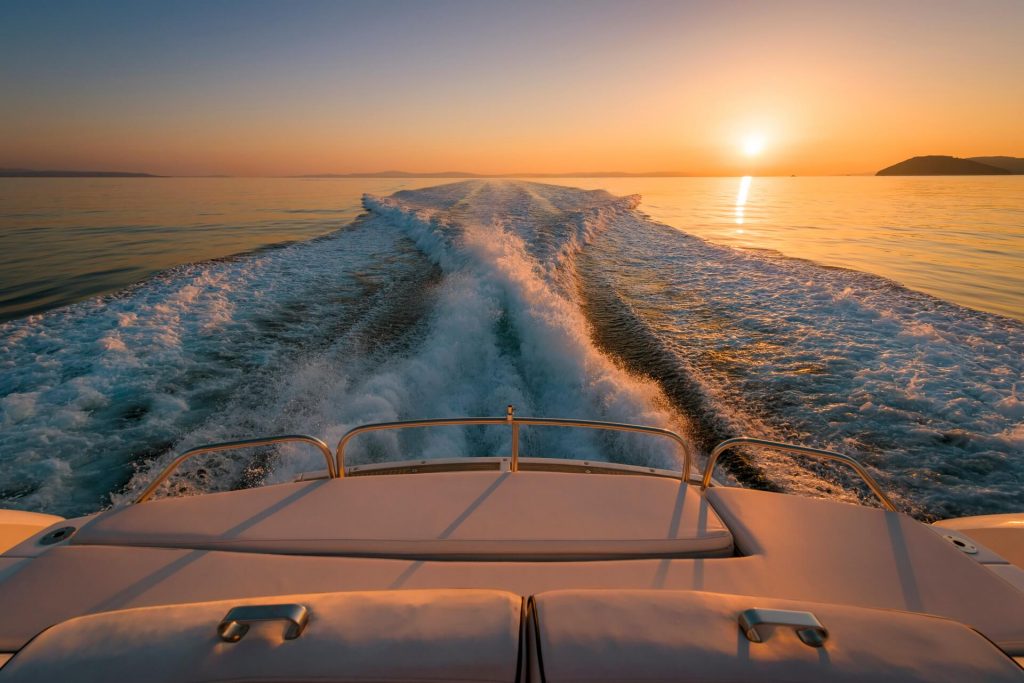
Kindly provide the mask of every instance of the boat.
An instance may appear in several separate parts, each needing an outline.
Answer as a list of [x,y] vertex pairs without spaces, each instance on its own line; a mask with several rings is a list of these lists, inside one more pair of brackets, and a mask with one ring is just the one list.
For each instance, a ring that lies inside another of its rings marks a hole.
[[[15,510],[0,511],[0,682],[13,681],[821,681],[1020,681],[1024,679],[1024,514],[963,518],[926,524],[904,514],[859,461],[841,453],[744,437],[729,439],[713,449],[700,470],[690,441],[664,428],[572,419],[520,417],[510,405],[503,417],[429,419],[361,425],[348,431],[334,448],[314,436],[286,435],[209,445],[181,453],[131,503],[75,519]],[[846,469],[865,486],[860,504],[731,486],[715,472],[721,455],[746,446]],[[320,451],[324,466],[285,483],[189,496],[173,496],[172,482],[202,455],[289,443]],[[507,455],[443,459],[410,456],[402,461],[347,465],[346,453],[352,440],[376,431],[469,426],[508,429],[512,444]],[[519,454],[521,429],[568,428],[632,433],[670,441],[680,452],[680,470]]]

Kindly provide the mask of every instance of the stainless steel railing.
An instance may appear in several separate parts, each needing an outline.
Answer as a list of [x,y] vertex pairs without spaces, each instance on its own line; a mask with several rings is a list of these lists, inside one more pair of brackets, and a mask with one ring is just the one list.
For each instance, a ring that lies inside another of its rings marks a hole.
[[572,427],[647,434],[671,439],[677,443],[683,453],[683,467],[679,477],[684,481],[688,480],[692,471],[693,455],[689,443],[679,435],[667,429],[623,423],[557,418],[516,417],[514,406],[508,405],[505,417],[447,418],[375,423],[358,426],[348,431],[340,440],[337,447],[335,469],[339,477],[345,476],[345,449],[352,438],[366,432],[442,426],[489,425],[508,425],[511,430],[511,459],[510,470],[515,473],[519,468],[519,430],[522,425]]
[[[509,404],[505,417],[477,417],[429,419],[365,424],[351,429],[342,436],[334,454],[324,441],[307,435],[286,435],[213,444],[190,449],[172,460],[136,499],[134,503],[141,503],[149,499],[182,463],[189,459],[202,454],[290,442],[307,443],[317,448],[325,458],[328,478],[345,477],[345,454],[347,445],[355,437],[368,432],[442,426],[507,425],[511,431],[511,445],[510,472],[519,471],[519,430],[522,425],[570,427],[645,434],[671,439],[683,452],[683,466],[679,476],[681,481],[688,482],[692,473],[693,455],[690,444],[675,432],[661,428],[623,423],[557,418],[516,417],[514,407]],[[819,459],[839,462],[853,469],[887,510],[898,510],[876,481],[857,460],[847,455],[825,450],[747,437],[737,437],[719,443],[711,452],[701,478],[702,491],[710,486],[714,469],[721,454],[727,450],[739,445],[749,445]]]
[[747,437],[737,437],[719,443],[711,452],[704,470],[701,484],[702,490],[707,488],[710,484],[714,468],[720,455],[725,451],[738,445],[752,445],[772,450],[810,457],[818,459],[840,462],[852,468],[865,483],[886,509],[893,511],[898,511],[896,507],[873,477],[869,474],[857,460],[847,455],[825,450]]
[[164,481],[185,461],[196,456],[209,453],[288,442],[295,442],[308,443],[319,449],[323,455],[327,465],[328,476],[334,479],[337,475],[333,455],[328,445],[320,439],[304,435],[283,435],[278,436],[220,443],[202,446],[185,451],[166,466],[163,470],[136,499],[134,503],[141,503],[149,499]]
[[375,431],[439,426],[492,425],[508,425],[511,430],[512,452],[510,470],[514,472],[519,470],[519,430],[521,425],[573,427],[648,434],[674,440],[682,450],[684,465],[679,477],[686,482],[692,472],[693,456],[689,444],[675,432],[660,428],[621,423],[555,418],[516,417],[514,407],[509,404],[505,417],[447,418],[366,424],[350,429],[339,441],[336,454],[332,453],[329,446],[319,438],[303,435],[286,435],[220,443],[202,446],[186,451],[171,461],[133,502],[141,503],[151,498],[156,491],[178,468],[185,461],[203,454],[289,442],[307,443],[316,447],[324,456],[329,478],[343,477],[345,473],[344,459],[346,446],[351,439],[360,434]]

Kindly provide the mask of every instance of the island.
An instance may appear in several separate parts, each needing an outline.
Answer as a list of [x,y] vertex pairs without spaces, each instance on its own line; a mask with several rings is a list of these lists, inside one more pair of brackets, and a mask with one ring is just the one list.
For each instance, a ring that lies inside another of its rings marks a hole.
[[1019,158],[1007,156],[985,156],[981,157],[971,157],[971,160],[999,168],[1005,169],[1014,174],[1024,174],[1024,158]]
[[[1005,167],[983,162],[972,158],[968,159],[941,155],[926,155],[913,157],[878,171],[876,176],[919,176],[942,175],[1010,175],[1015,172]],[[1002,159],[1016,161],[1024,161],[1015,159],[1011,157],[984,157],[984,159]]]

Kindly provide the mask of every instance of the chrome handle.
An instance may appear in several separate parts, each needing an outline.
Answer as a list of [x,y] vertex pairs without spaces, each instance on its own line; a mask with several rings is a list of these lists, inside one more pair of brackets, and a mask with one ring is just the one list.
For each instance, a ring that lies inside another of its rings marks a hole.
[[225,615],[217,629],[218,634],[223,641],[232,643],[240,641],[247,632],[253,622],[282,620],[291,622],[284,635],[285,639],[291,640],[299,637],[307,625],[309,616],[308,609],[302,604],[277,604],[275,605],[258,605],[242,606],[233,608]]
[[750,642],[760,643],[764,641],[758,627],[772,625],[791,627],[803,643],[812,647],[822,647],[828,638],[828,631],[811,612],[783,610],[759,609],[749,609],[739,614],[739,625]]

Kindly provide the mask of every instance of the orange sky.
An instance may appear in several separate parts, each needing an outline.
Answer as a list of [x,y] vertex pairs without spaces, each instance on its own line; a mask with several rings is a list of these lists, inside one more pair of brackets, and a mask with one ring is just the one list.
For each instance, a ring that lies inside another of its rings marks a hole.
[[[871,172],[911,155],[1024,155],[1024,50],[1020,49],[1024,2],[893,2],[864,3],[788,2],[508,4],[458,2],[188,3],[164,6],[132,3],[14,5],[0,30],[0,125],[0,167],[139,170],[165,174],[281,175],[326,172],[462,170],[481,173],[668,170],[696,174],[834,174]],[[742,141],[752,133],[764,137],[764,150],[754,158],[742,154]]]

